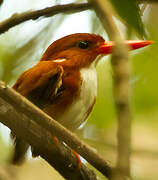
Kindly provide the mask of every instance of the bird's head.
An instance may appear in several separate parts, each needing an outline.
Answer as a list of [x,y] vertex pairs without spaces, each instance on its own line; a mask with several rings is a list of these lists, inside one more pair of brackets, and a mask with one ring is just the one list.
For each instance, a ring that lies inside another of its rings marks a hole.
[[[115,46],[114,42],[110,41],[105,41],[101,36],[93,34],[85,33],[75,33],[77,34],[73,34],[69,35],[57,40],[50,45],[42,56],[41,61],[50,61],[50,60],[58,63],[62,63],[65,66],[76,68],[86,67],[90,65],[100,58],[96,58],[100,55],[106,55],[112,53],[113,47]],[[129,40],[131,41],[126,41],[124,42],[128,45],[130,50],[134,49],[137,49],[148,45],[152,43],[152,41],[146,40],[133,40],[135,41]]]

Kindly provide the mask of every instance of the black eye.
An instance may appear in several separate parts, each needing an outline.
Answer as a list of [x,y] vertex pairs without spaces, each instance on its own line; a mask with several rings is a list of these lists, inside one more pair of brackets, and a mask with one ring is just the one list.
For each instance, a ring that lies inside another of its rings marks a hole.
[[81,41],[78,43],[78,47],[82,49],[87,49],[89,47],[89,43],[86,41]]

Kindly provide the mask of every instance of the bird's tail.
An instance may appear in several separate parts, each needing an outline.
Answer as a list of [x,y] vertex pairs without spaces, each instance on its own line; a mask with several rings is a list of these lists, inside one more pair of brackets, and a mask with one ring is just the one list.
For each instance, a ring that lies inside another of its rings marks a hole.
[[19,138],[15,137],[14,138],[14,145],[15,143],[14,151],[11,161],[12,164],[14,164],[18,165],[22,163],[25,159],[25,155],[27,151],[29,146],[26,142]]

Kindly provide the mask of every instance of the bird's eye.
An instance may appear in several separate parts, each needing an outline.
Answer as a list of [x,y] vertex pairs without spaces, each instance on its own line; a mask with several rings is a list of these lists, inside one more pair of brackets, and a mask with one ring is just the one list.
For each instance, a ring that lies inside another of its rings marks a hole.
[[82,49],[87,49],[89,47],[89,43],[86,41],[81,41],[78,43],[78,47]]

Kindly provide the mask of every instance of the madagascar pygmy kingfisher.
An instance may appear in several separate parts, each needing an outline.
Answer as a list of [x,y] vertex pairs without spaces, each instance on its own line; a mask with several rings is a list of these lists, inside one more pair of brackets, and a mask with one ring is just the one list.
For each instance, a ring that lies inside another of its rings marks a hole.
[[[83,33],[78,33],[76,34],[68,35],[52,43],[47,49],[37,64],[23,73],[16,82],[13,87],[14,89],[27,98],[40,108],[46,113],[70,130],[74,131],[76,129],[86,120],[93,107],[94,106],[97,94],[97,78],[96,65],[102,56],[106,55],[112,52],[114,46],[114,42],[109,41],[105,41],[101,36],[93,34]],[[17,137],[15,143],[15,151],[13,161],[15,163],[19,163],[22,159],[25,153],[29,146],[21,139]],[[135,49],[143,47],[152,43],[152,41],[147,41],[140,40],[136,41],[124,41],[129,47],[129,49]]]

